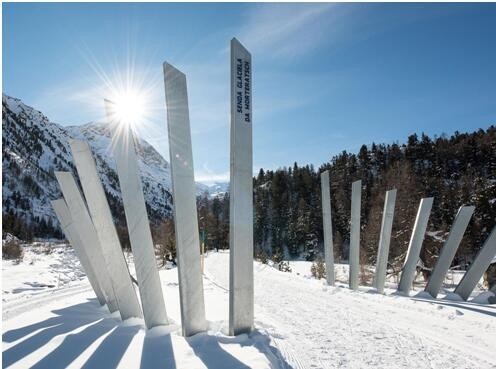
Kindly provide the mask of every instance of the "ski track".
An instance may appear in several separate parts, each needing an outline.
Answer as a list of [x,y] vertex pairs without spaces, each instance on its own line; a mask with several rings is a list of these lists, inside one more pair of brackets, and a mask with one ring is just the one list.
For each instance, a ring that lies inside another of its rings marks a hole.
[[[354,292],[342,287],[329,287],[319,282],[277,271],[268,265],[255,264],[255,310],[256,326],[265,329],[288,363],[292,368],[334,368],[338,367],[357,368],[369,367],[386,368],[495,368],[496,346],[496,318],[481,319],[479,314],[450,306],[436,305],[436,301],[420,301],[398,296],[387,296],[361,291]],[[208,277],[223,288],[228,288],[228,277],[226,272],[220,268],[225,262],[211,260],[207,265]],[[491,332],[495,340],[488,343],[476,336],[479,331]],[[468,323],[459,319],[471,319]],[[217,258],[229,256],[220,254]]]
[[2,322],[18,315],[38,308],[45,305],[51,304],[55,302],[59,302],[67,298],[92,291],[92,289],[89,283],[82,282],[80,284],[48,291],[44,291],[37,294],[29,295],[23,295],[16,299],[3,303],[2,312]]
[[[468,305],[483,311],[479,313],[464,309],[462,303],[445,301],[425,300],[393,295],[386,296],[364,291],[351,291],[343,287],[330,287],[321,282],[292,274],[280,272],[267,265],[255,263],[255,327],[270,335],[273,354],[279,368],[312,369],[373,367],[378,368],[496,368],[496,318],[484,316],[484,311],[490,314],[496,313],[496,309],[490,306]],[[87,294],[92,289],[86,281],[71,286],[23,297],[4,303],[2,320],[7,320],[17,315],[51,303],[63,304],[63,300],[81,294]],[[228,273],[229,253],[210,253],[205,265],[205,289],[228,291],[229,284]],[[480,332],[486,340],[478,337]]]

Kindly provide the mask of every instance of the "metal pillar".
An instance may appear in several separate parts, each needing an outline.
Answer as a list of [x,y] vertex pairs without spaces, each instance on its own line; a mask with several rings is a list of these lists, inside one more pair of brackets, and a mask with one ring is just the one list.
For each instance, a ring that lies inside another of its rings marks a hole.
[[70,244],[71,244],[79,260],[96,295],[100,305],[105,305],[106,303],[105,297],[101,289],[94,269],[86,253],[85,247],[84,247],[78,232],[77,227],[73,222],[71,217],[70,212],[64,199],[62,198],[50,202],[53,208],[59,221],[61,228]]
[[231,41],[231,118],[230,141],[230,274],[229,311],[229,335],[235,335],[251,331],[253,327],[254,313],[253,245],[253,198],[252,129],[252,69],[251,54],[234,37]]
[[465,300],[467,300],[477,284],[489,266],[493,258],[496,254],[496,227],[494,227],[470,267],[456,288],[454,292],[460,296]]
[[433,202],[433,197],[428,198],[423,198],[420,203],[411,237],[405,262],[403,267],[398,290],[408,295],[412,287],[416,272],[416,268],[425,234]]
[[115,160],[122,196],[131,246],[135,262],[135,266],[145,323],[148,329],[160,325],[167,325],[168,323],[160,278],[156,264],[155,252],[148,219],[134,144],[134,136],[130,126],[116,120],[112,102],[105,100],[105,105],[112,133],[112,149]]
[[333,238],[332,223],[331,204],[329,171],[325,171],[321,173],[321,189],[323,222],[324,240],[324,250],[326,270],[326,281],[328,285],[334,286],[335,282],[334,269]]
[[379,293],[384,293],[384,287],[386,276],[391,234],[394,215],[397,190],[393,189],[386,192],[386,194],[383,212],[380,237],[377,258],[374,285]]
[[192,148],[187,93],[186,76],[181,72],[168,63],[164,63],[164,75],[171,171],[173,195],[174,201],[175,233],[178,264],[178,269],[182,330],[184,336],[190,336],[207,329],[200,257],[200,246],[198,230],[198,222]]
[[113,221],[112,216],[103,187],[99,178],[95,162],[93,158],[89,145],[84,141],[78,140],[69,140],[69,142],[83,190],[88,208],[99,239],[102,250],[109,272],[113,277],[115,281],[114,288],[120,311],[123,319],[134,317],[142,317],[141,309],[130,277],[129,270],[122,249]]
[[94,268],[98,282],[104,295],[110,312],[114,312],[119,310],[118,301],[115,295],[113,286],[116,282],[113,277],[109,272],[95,228],[80,191],[72,174],[68,172],[55,172],[56,178],[59,184],[74,224],[78,224],[78,234],[88,256],[89,261]]
[[360,223],[361,201],[361,179],[352,183],[351,215],[350,239],[349,262],[349,288],[355,290],[359,289],[358,288],[359,267],[360,269],[359,260],[360,236]]
[[447,272],[455,255],[475,208],[474,206],[461,206],[458,211],[452,226],[449,236],[444,244],[439,257],[434,268],[426,286],[425,291],[429,293],[432,297],[436,297],[441,287]]

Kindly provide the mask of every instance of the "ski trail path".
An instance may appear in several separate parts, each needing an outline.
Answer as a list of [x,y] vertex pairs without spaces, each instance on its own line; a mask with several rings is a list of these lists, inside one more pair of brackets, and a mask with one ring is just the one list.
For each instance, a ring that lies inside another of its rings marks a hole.
[[19,298],[3,303],[2,310],[2,322],[13,317],[29,311],[34,310],[42,306],[58,302],[70,297],[93,291],[89,283],[82,282],[79,284],[68,287],[66,286],[57,289],[46,291],[42,291],[37,294],[25,295],[19,296]]
[[[325,286],[322,282],[278,271],[267,265],[255,263],[255,326],[266,330],[288,363],[294,368],[361,368],[365,367],[386,368],[496,368],[496,309],[484,306],[479,312],[470,307],[465,309],[460,303],[425,301],[398,296],[386,296],[360,291],[353,292],[346,288]],[[210,253],[206,261],[206,279],[225,290],[229,287],[228,273],[229,253]]]

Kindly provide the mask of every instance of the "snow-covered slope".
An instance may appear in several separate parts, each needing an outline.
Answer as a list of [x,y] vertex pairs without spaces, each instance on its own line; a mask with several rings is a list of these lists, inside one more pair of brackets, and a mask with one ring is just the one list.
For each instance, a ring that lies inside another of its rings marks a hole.
[[42,218],[55,218],[48,201],[59,196],[59,191],[56,185],[53,174],[54,170],[72,170],[72,163],[67,142],[68,136],[62,127],[49,121],[43,114],[25,105],[19,100],[3,95],[2,100],[3,117],[2,122],[2,133],[3,155],[2,161],[3,183],[2,189],[3,201],[3,213],[12,211],[24,219],[32,222]]
[[[3,94],[2,99],[3,117],[2,121],[3,161],[3,213],[13,212],[27,223],[39,223],[42,219],[56,225],[55,215],[50,205],[49,201],[61,196],[53,173],[58,170],[74,170],[68,139],[75,138],[83,139],[88,141],[96,159],[98,170],[115,216],[120,202],[120,192],[114,162],[109,149],[110,138],[109,131],[104,123],[91,123],[80,126],[64,127],[51,121],[40,112],[24,104],[19,100]],[[154,220],[170,215],[172,205],[169,163],[150,145],[144,140],[137,138],[137,148],[146,201],[150,216]]]
[[[140,172],[142,177],[145,196],[145,200],[152,211],[157,212],[157,216],[170,215],[172,199],[170,193],[171,183],[169,163],[146,141],[137,137],[135,142],[138,156]],[[115,162],[112,155],[110,146],[111,142],[111,134],[108,126],[104,123],[89,123],[81,126],[75,126],[65,127],[66,131],[71,137],[88,141],[95,156],[100,158],[99,162],[104,165],[98,171],[103,173],[109,169],[115,173]],[[114,196],[120,197],[120,191],[107,182],[106,185]],[[103,181],[108,180],[106,176]]]
[[209,197],[214,198],[212,197],[222,196],[229,191],[229,182],[215,182],[215,183],[207,185],[208,184],[197,183],[197,195],[202,195],[207,194]]
[[[52,253],[36,252],[32,248],[26,252],[24,261],[18,264],[4,260],[2,265],[4,288],[2,347],[4,367],[19,368],[31,367],[42,368],[68,367],[103,368],[225,368],[302,368],[494,368],[496,347],[496,312],[493,306],[443,299],[428,299],[422,296],[405,297],[390,292],[382,296],[365,287],[353,292],[340,283],[335,287],[324,286],[323,282],[308,277],[309,263],[292,264],[293,273],[285,273],[258,262],[254,264],[255,288],[255,330],[252,334],[229,337],[225,335],[228,318],[228,278],[229,252],[211,252],[206,256],[204,281],[206,312],[210,331],[186,339],[180,336],[179,292],[176,268],[159,271],[171,326],[155,328],[145,334],[142,320],[136,319],[120,322],[118,316],[99,306],[86,279],[81,277],[80,268],[70,248],[60,245]],[[53,263],[75,265],[73,270],[60,265],[54,270]],[[134,274],[133,262],[129,257],[130,271]]]

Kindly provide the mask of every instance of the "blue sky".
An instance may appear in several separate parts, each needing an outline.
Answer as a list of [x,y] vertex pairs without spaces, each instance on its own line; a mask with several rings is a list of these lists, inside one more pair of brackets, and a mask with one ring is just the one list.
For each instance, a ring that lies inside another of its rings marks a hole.
[[108,96],[110,87],[127,78],[147,91],[147,124],[140,128],[140,134],[168,158],[162,63],[167,60],[187,75],[196,180],[207,182],[227,179],[229,167],[229,41],[234,35],[251,51],[253,60],[253,117],[254,171],[261,167],[272,169],[297,163],[319,165],[343,150],[356,152],[363,143],[404,141],[412,132],[434,134],[470,131],[496,124],[496,4],[169,4],[151,3],[147,4],[115,3],[61,4],[3,3],[3,92],[20,99],[45,113],[51,120],[64,125],[74,125],[104,119],[102,98]]

